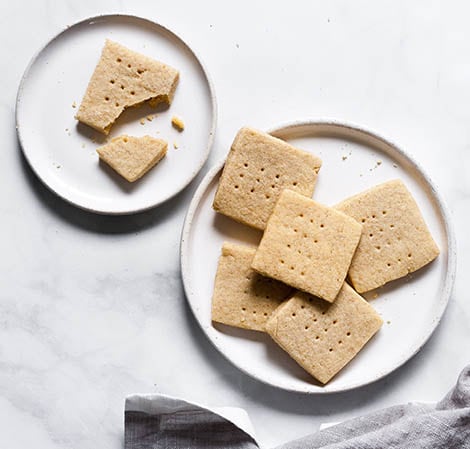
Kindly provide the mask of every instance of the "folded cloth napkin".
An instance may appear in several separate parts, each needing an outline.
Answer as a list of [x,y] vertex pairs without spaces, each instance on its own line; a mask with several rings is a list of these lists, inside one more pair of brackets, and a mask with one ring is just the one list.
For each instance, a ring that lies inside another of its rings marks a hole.
[[[460,375],[456,385],[441,401],[434,405],[411,403],[384,409],[365,416],[349,420],[300,439],[281,445],[276,449],[382,449],[386,448],[407,449],[470,449],[470,364]],[[181,400],[159,395],[152,396],[131,396],[126,399],[125,420],[125,449],[220,449],[224,448],[237,449],[252,449],[259,448],[247,418],[239,409],[212,409]]]

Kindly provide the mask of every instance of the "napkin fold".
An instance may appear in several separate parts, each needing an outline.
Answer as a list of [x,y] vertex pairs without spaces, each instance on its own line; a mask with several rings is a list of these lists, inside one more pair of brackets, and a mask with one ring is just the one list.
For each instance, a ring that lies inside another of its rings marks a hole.
[[[277,449],[380,449],[387,448],[406,449],[470,449],[470,364],[462,371],[454,388],[437,404],[428,404],[410,403],[391,407],[340,423],[300,439],[278,446]],[[255,449],[259,447],[247,415],[242,409],[232,408],[215,409],[187,402],[183,400],[161,395],[135,395],[127,398],[125,408],[125,449]]]

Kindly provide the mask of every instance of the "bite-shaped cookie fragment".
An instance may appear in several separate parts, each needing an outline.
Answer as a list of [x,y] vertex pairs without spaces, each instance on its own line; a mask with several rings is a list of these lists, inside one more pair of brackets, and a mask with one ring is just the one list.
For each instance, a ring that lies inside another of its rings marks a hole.
[[319,297],[329,302],[333,302],[342,286],[361,235],[361,225],[349,216],[292,191],[286,189],[281,195],[269,219],[263,236],[252,263],[252,268],[264,275],[281,281],[298,289]]
[[383,321],[375,310],[345,282],[335,302],[331,304],[301,292],[297,293],[278,308],[271,316],[266,325],[266,330],[276,343],[284,349],[295,361],[320,382],[325,384],[339,372],[345,365],[351,361],[382,325]]
[[109,133],[110,128],[125,108],[139,105],[147,101],[153,105],[163,102],[170,104],[172,100],[179,78],[179,72],[174,68],[141,54],[128,49],[120,44],[107,39],[99,61],[91,78],[75,119],[105,134]]
[[263,230],[279,196],[284,189],[290,189],[308,197],[312,196],[321,162],[319,158],[310,153],[296,148],[282,140],[260,131],[245,127],[239,131],[233,142],[223,170],[213,204],[215,210],[251,227]]
[[96,150],[100,158],[129,182],[133,182],[140,178],[152,168],[166,155],[168,146],[166,141],[149,136],[137,137],[123,135],[113,139],[107,144],[101,147]]
[[269,278],[265,278],[251,269],[251,264],[256,248],[229,243],[224,243],[219,261],[215,282],[212,304],[212,320],[223,324],[251,330],[263,331],[266,322],[276,308],[292,293],[292,289],[286,285]]
[[360,293],[369,291],[417,270],[434,260],[439,255],[439,250],[430,233],[415,201],[403,182],[399,180],[393,180],[379,185],[345,200],[334,208],[354,218],[362,227],[362,236],[349,270],[349,279],[356,290]]

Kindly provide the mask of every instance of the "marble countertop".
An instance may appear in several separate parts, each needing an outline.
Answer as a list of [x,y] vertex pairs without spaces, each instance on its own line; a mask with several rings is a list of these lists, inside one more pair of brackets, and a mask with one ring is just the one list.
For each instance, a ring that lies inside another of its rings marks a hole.
[[[123,448],[123,402],[126,394],[161,392],[216,406],[231,405],[247,409],[261,442],[268,447],[316,430],[324,421],[339,421],[375,409],[412,400],[436,401],[451,387],[461,369],[470,361],[470,304],[464,279],[470,268],[470,238],[468,230],[470,199],[470,41],[468,2],[413,1],[247,2],[180,1],[176,7],[170,2],[96,0],[83,2],[41,0],[0,2],[1,77],[0,118],[2,185],[0,192],[1,232],[0,367],[0,414],[3,448],[68,449]],[[286,121],[304,118],[334,118],[360,124],[394,140],[418,160],[440,189],[451,210],[457,238],[459,260],[455,291],[440,326],[419,354],[399,370],[380,381],[358,390],[324,397],[299,395],[276,390],[248,377],[220,356],[201,332],[185,302],[179,271],[179,239],[183,219],[192,195],[204,172],[226,152],[237,129],[246,123],[264,129]],[[14,109],[17,86],[28,61],[41,45],[66,25],[87,17],[107,12],[129,12],[156,20],[177,32],[193,46],[203,58],[215,84],[219,108],[218,127],[212,155],[198,178],[180,195],[153,211],[129,217],[103,217],[80,211],[51,194],[33,174],[21,154],[15,131]]]

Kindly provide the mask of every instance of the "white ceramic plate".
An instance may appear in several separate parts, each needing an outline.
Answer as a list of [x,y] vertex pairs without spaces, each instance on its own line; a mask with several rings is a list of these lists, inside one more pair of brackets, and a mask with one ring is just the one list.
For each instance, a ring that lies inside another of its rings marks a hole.
[[455,274],[455,243],[448,217],[442,201],[429,179],[412,159],[396,146],[378,135],[354,126],[327,121],[295,123],[272,130],[272,134],[321,157],[323,161],[314,195],[315,200],[332,205],[351,195],[390,179],[399,178],[403,180],[418,203],[426,221],[441,251],[437,260],[416,273],[366,295],[385,321],[383,327],[350,364],[325,386],[320,386],[264,334],[222,326],[214,327],[211,322],[211,299],[218,258],[223,241],[257,244],[262,234],[214,212],[211,207],[223,161],[209,172],[197,190],[190,206],[183,229],[181,248],[182,275],[187,298],[197,320],[208,337],[225,356],[243,371],[264,382],[287,390],[310,393],[326,393],[349,390],[378,380],[403,364],[421,348],[438,324],[448,302]]
[[[216,104],[213,87],[200,61],[188,45],[172,32],[160,25],[139,17],[124,15],[107,15],[88,19],[67,28],[53,39],[34,57],[26,70],[20,85],[17,100],[17,129],[25,157],[40,179],[54,192],[71,203],[84,209],[105,214],[128,214],[154,207],[178,193],[191,181],[206,161],[212,142],[216,119]],[[95,68],[106,38],[114,40],[130,48],[175,67],[180,71],[180,79],[171,107],[153,109],[147,105],[125,111],[112,128],[109,138],[125,133],[134,136],[150,135],[168,140],[169,146],[167,156],[139,181],[130,184],[104,164],[100,164],[95,150],[105,140],[104,136],[74,119],[89,80]],[[172,115],[182,116],[187,128],[181,134],[171,127]],[[157,114],[152,121],[144,120],[148,114]],[[175,141],[179,149],[172,148]]]

